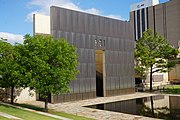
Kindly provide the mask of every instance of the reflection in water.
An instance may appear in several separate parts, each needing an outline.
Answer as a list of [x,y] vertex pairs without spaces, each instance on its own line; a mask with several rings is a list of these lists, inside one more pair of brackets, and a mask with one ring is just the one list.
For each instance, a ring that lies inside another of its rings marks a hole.
[[143,105],[139,113],[139,115],[144,116],[156,118],[167,119],[167,120],[172,118],[174,116],[171,116],[170,111],[170,110],[167,106],[163,107],[160,107],[154,108],[153,104],[153,100],[151,96],[151,108],[146,105]]
[[180,103],[177,101],[180,101],[180,97],[170,96],[165,96],[159,95],[161,96],[154,96],[143,98],[134,99],[130,100],[116,102],[110,103],[101,104],[89,106],[86,107],[96,108],[95,109],[107,110],[111,111],[124,113],[138,115],[144,116],[157,118],[169,120],[180,120]]
[[152,96],[150,96],[151,104],[152,117],[154,118],[155,117],[154,112],[153,100]]

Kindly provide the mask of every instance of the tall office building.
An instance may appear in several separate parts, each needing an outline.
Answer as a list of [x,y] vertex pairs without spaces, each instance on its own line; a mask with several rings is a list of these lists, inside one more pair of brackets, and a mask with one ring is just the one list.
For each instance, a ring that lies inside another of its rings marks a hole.
[[[130,21],[133,27],[134,36],[134,40],[138,40],[142,35],[142,33],[148,29],[152,29],[155,33],[156,32],[162,36],[167,39],[168,43],[175,47],[176,48],[180,48],[180,0],[171,0],[167,2],[159,4],[159,0],[142,0],[144,1],[131,5],[130,14]],[[167,74],[161,74],[159,73],[155,75],[154,76],[155,79],[160,79],[157,81],[163,81],[161,80],[166,79],[165,81],[167,81],[167,79],[174,81],[179,81],[180,83],[180,73],[179,68],[180,70],[180,66],[178,63],[173,70]]]
[[143,32],[149,28],[163,36],[167,39],[169,43],[175,47],[177,47],[180,45],[179,41],[180,43],[180,0],[171,0],[167,2],[159,4],[159,0],[142,0],[144,1],[131,5],[130,15],[130,19],[132,26],[133,24],[134,35],[134,39],[137,40],[142,36],[142,32]]

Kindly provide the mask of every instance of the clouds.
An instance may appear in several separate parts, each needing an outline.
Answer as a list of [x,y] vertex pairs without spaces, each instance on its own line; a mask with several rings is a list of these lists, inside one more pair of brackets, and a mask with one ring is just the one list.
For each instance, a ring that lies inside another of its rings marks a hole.
[[57,6],[70,9],[79,11],[86,12],[94,14],[98,14],[102,13],[98,10],[94,8],[86,9],[88,10],[83,10],[77,5],[71,2],[71,0],[31,0],[28,4],[28,6],[29,8],[34,7],[38,7],[39,9],[35,11],[33,11],[26,16],[26,21],[32,22],[33,18],[33,14],[36,13],[42,14],[45,15],[49,15],[50,13],[50,6]]
[[33,14],[39,14],[37,13],[42,14],[44,14],[37,11],[34,11],[30,13],[26,16],[26,20],[24,21],[29,22],[33,22]]
[[103,15],[101,10],[95,9],[97,8],[82,9],[76,4],[74,3],[70,0],[32,0],[28,3],[28,7],[30,8],[35,7],[39,8],[35,11],[33,11],[26,16],[26,21],[31,22],[32,22],[33,18],[33,14],[37,13],[45,15],[49,15],[50,13],[50,6],[57,6],[65,8],[79,11],[84,12],[90,13],[93,14],[100,15],[113,18],[117,19],[124,20],[121,16],[117,15]]
[[7,40],[8,42],[12,44],[16,43],[14,42],[23,43],[24,39],[23,41],[23,36],[21,35],[15,34],[4,32],[0,32],[0,38],[8,39]]
[[125,20],[122,16],[118,15],[108,15],[105,17],[114,18],[112,19],[117,19],[125,21],[126,19]]

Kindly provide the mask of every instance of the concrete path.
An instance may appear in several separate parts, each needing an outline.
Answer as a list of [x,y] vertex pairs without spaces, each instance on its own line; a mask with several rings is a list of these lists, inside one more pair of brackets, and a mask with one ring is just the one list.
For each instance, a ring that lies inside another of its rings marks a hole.
[[59,116],[47,113],[33,110],[31,109],[24,108],[20,108],[20,109],[27,110],[28,111],[37,113],[42,115],[51,117],[62,120],[71,120],[71,119]]
[[5,105],[10,106],[24,110],[31,112],[32,112],[46,116],[58,119],[63,120],[71,120],[71,119],[59,116],[47,113],[34,110],[30,109],[17,106],[12,105],[5,103],[0,102],[0,104],[4,104]]
[[15,120],[22,120],[22,119],[8,114],[1,112],[0,111],[0,116],[10,119]]
[[[87,106],[97,104],[113,102],[118,101],[126,100],[130,99],[146,97],[154,95],[156,95],[157,94],[141,93],[137,93],[133,94],[123,95],[108,97],[103,97],[91,99],[86,100],[82,100],[78,101],[70,102],[55,104],[48,104],[49,109],[54,109],[52,110],[63,112],[80,116],[82,116],[95,119],[98,120],[157,120],[156,118],[152,118],[141,116],[128,114],[115,112],[105,110],[101,110],[84,107],[85,106]],[[44,103],[39,101],[34,101],[32,102],[28,102],[27,104],[35,105],[36,106],[43,107],[44,105]]]

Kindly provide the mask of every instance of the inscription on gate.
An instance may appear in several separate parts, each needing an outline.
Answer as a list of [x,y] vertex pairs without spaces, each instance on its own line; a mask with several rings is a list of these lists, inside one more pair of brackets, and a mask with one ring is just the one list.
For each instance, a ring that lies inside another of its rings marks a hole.
[[96,49],[103,50],[105,50],[105,40],[101,39],[95,39],[95,45]]

